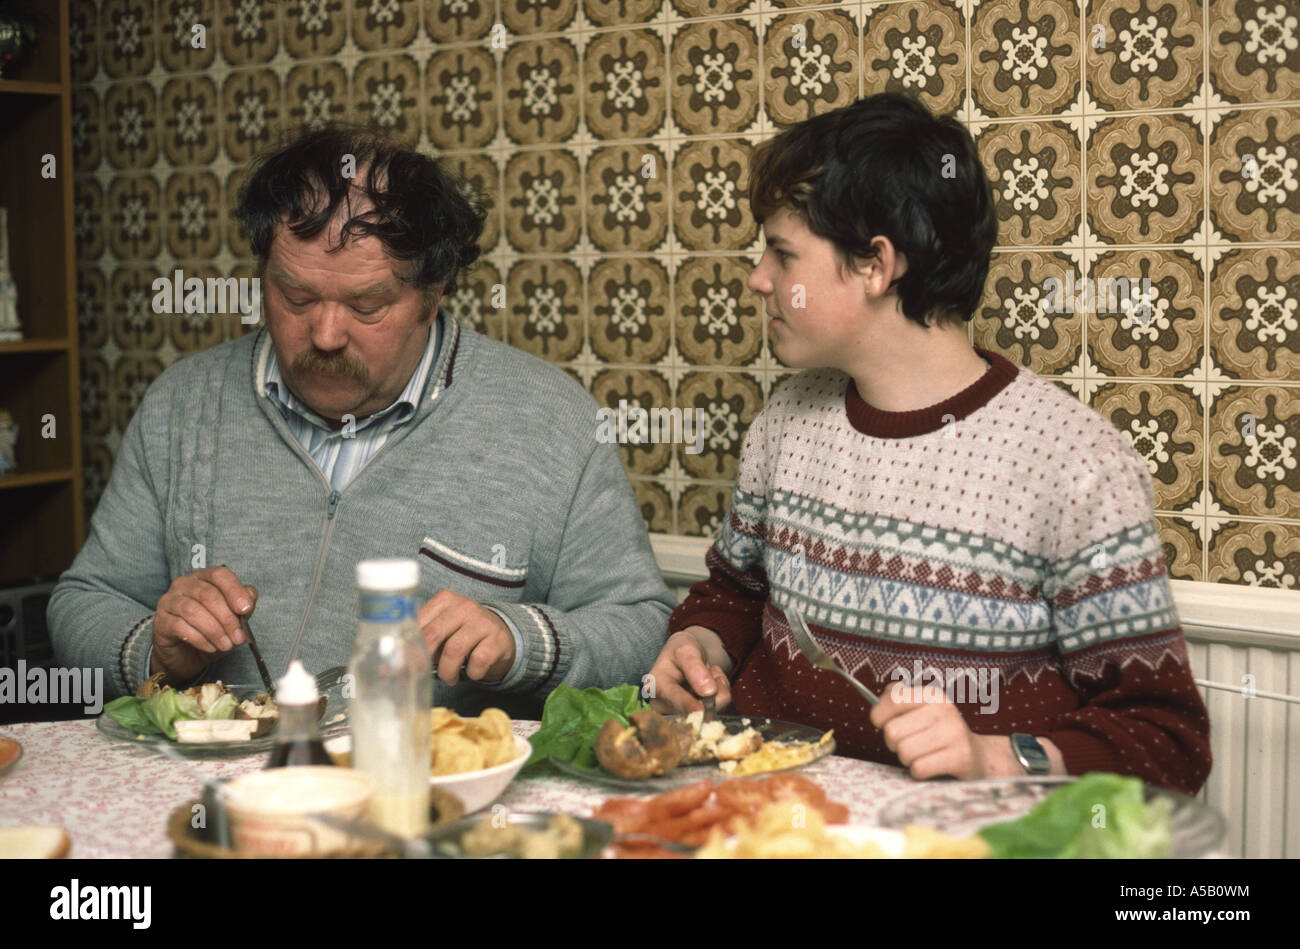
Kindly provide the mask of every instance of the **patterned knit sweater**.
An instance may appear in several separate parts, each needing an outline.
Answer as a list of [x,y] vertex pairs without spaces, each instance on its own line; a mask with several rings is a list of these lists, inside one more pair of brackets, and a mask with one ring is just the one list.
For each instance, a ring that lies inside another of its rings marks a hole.
[[946,401],[911,412],[885,412],[865,404],[847,374],[825,369],[802,372],[776,391],[747,434],[729,515],[707,557],[709,572],[671,616],[670,631],[697,624],[718,632],[733,663],[732,686],[736,711],[834,729],[840,752],[898,765],[857,692],[839,676],[814,669],[797,651],[783,611],[800,610],[819,644],[878,695],[899,683],[944,690],[976,734],[1029,733],[1056,743],[1071,774],[1102,770],[1138,776],[1151,783],[1194,793],[1204,783],[1211,766],[1208,716],[1192,677],[1153,516],[1153,492],[1146,465],[1110,423],[1063,391],[992,352],[978,350],[991,366],[981,379]]

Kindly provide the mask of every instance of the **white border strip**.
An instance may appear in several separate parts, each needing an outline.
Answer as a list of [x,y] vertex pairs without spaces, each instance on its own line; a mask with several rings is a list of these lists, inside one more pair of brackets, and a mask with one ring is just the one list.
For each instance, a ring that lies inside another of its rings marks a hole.
[[475,570],[497,578],[509,578],[513,580],[525,579],[527,571],[526,567],[517,568],[499,567],[460,553],[426,535],[423,540],[424,544],[443,555],[448,559]]

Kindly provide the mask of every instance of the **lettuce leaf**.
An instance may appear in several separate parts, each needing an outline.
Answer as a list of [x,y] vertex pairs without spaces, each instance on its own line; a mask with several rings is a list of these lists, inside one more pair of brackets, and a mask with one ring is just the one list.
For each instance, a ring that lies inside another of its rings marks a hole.
[[210,706],[204,716],[207,719],[229,719],[234,717],[238,707],[238,703],[233,693],[225,693]]
[[106,704],[103,710],[104,714],[129,730],[142,734],[161,734],[162,732],[147,715],[142,707],[146,700],[135,696],[122,696]]
[[548,696],[543,709],[541,728],[530,739],[533,749],[525,769],[544,763],[551,756],[591,769],[599,767],[594,751],[596,736],[607,720],[617,718],[623,726],[629,725],[628,716],[648,706],[641,701],[639,688],[632,684],[625,684],[606,690],[593,687],[580,691],[567,685],[560,685]]
[[1158,798],[1148,803],[1145,799],[1143,782],[1137,778],[1097,772],[1088,774],[1054,791],[1018,820],[987,826],[978,833],[989,845],[994,858],[1064,858],[1085,857],[1118,858],[1155,858],[1167,856],[1171,840],[1170,819],[1173,803],[1167,798]]
[[148,699],[143,700],[142,708],[145,714],[160,732],[172,740],[177,740],[177,734],[173,726],[174,721],[182,719],[200,719],[204,717],[197,700],[169,687],[165,688]]

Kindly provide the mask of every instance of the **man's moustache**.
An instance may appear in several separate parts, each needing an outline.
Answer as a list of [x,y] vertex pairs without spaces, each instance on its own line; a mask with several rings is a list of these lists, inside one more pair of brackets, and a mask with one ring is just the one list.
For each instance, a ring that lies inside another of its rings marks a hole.
[[308,357],[296,360],[294,366],[295,370],[306,372],[320,372],[341,374],[364,382],[366,375],[364,369],[349,361],[340,361],[322,360]]

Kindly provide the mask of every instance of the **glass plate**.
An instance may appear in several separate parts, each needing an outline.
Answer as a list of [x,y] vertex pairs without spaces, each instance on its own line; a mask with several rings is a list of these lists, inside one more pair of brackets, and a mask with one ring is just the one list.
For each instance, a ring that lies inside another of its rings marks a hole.
[[[460,846],[463,835],[471,829],[486,821],[496,820],[496,816],[473,815],[436,829],[424,835],[423,839],[430,845],[434,859],[473,859],[464,854]],[[574,857],[582,859],[599,857],[613,837],[613,827],[608,823],[566,814],[582,829],[583,841],[581,852]],[[554,813],[514,812],[504,816],[509,825],[522,827],[531,832],[544,831],[550,820],[558,815]],[[503,853],[480,859],[511,859]]]
[[[102,712],[95,721],[98,731],[109,738],[147,746],[164,743],[183,756],[198,758],[239,757],[270,752],[274,745],[275,731],[268,735],[245,741],[222,741],[191,743],[172,741],[163,735],[143,735],[120,724]],[[319,725],[319,734],[322,740],[346,733],[348,726],[347,708],[349,701],[342,696],[343,682],[339,679],[322,691],[328,701]],[[234,693],[239,701],[255,698],[266,691],[263,684],[241,684],[227,683],[227,687]],[[334,722],[341,711],[344,718]]]
[[[887,800],[880,811],[879,825],[889,828],[901,828],[908,824],[924,825],[954,836],[969,836],[987,825],[1019,819],[1055,789],[1078,779],[1074,776],[1026,777],[1020,778],[988,779],[969,781],[945,781],[911,788]],[[1172,801],[1170,858],[1205,857],[1218,851],[1226,833],[1226,822],[1217,811],[1190,797],[1170,790],[1144,785],[1146,800],[1164,796]]]
[[[722,771],[716,762],[681,766],[664,776],[641,779],[626,778],[613,775],[602,768],[590,769],[549,756],[549,762],[559,771],[580,779],[629,790],[662,792],[709,779],[728,779],[732,776]],[[788,722],[757,717],[720,714],[715,718],[724,724],[729,734],[736,734],[749,727],[756,729],[765,741],[801,741],[818,742],[824,735],[823,731],[813,727]],[[782,771],[798,770],[834,752],[835,744],[833,739],[817,751],[812,759],[802,764],[757,774],[740,776],[758,778]],[[685,715],[664,716],[670,721],[682,720]]]

